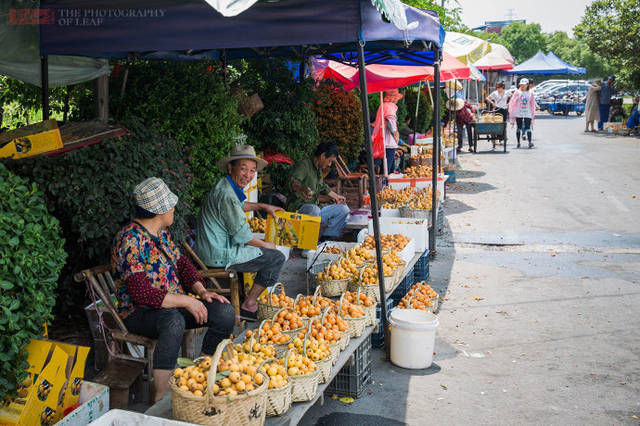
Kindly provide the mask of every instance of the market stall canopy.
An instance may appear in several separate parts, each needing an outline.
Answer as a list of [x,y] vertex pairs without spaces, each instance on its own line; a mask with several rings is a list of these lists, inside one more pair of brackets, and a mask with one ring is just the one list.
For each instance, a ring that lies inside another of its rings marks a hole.
[[[19,0],[11,0],[3,3],[0,7],[0,14],[4,20],[0,28],[0,74],[38,86],[41,86],[40,63],[40,25],[32,25],[34,17],[28,12],[37,9],[24,9],[24,2]],[[49,59],[49,87],[56,87],[82,83],[110,73],[108,62],[85,57],[52,55]],[[46,15],[40,19],[49,19]],[[36,1],[35,8],[39,5]]]
[[326,55],[339,53],[356,58],[354,41],[362,40],[367,43],[368,61],[380,56],[400,57],[408,51],[424,51],[420,57],[433,63],[433,50],[441,47],[444,37],[436,12],[420,10],[400,3],[400,8],[409,26],[409,30],[402,30],[389,20],[385,20],[369,0],[291,0],[276,2],[259,2],[237,16],[225,18],[202,1],[169,1],[161,3],[149,0],[98,0],[43,0],[42,7],[53,11],[56,16],[67,16],[71,11],[80,10],[80,25],[73,18],[57,20],[52,24],[41,26],[41,54],[88,55],[102,57],[118,57],[154,55],[154,59],[162,59],[164,54],[174,55],[170,59],[180,59],[194,55],[220,57],[222,50],[227,57]]
[[443,47],[443,51],[453,56],[465,64],[473,63],[483,57],[491,50],[491,46],[489,42],[476,37],[465,34],[454,32],[447,32],[446,35]]
[[481,58],[472,64],[480,70],[508,70],[513,68],[514,64],[514,60],[507,48],[502,45],[494,43],[490,43],[491,51]]
[[582,74],[583,72],[576,67],[570,65],[563,62],[556,57],[557,61],[549,58],[539,50],[533,57],[516,66],[512,69],[506,72],[510,74],[537,74],[541,75],[560,74]]
[[478,68],[471,64],[468,65],[468,66],[470,70],[470,78],[471,80],[480,81],[486,81],[486,78]]
[[557,65],[562,66],[575,70],[576,75],[577,74],[586,74],[586,68],[582,67],[577,67],[569,64],[565,62],[558,57],[552,52],[548,52],[546,56],[547,61],[553,64],[559,64]]
[[[433,81],[434,73],[434,66],[404,66],[380,64],[366,65],[367,88],[369,93],[373,93],[402,87],[426,80]],[[342,83],[344,89],[349,91],[359,87],[359,73],[356,67],[333,61],[322,59],[314,59],[312,63],[313,75],[316,80],[329,79]],[[455,79],[462,80],[469,79],[470,69],[455,58],[445,53],[442,61],[440,74],[442,82]]]

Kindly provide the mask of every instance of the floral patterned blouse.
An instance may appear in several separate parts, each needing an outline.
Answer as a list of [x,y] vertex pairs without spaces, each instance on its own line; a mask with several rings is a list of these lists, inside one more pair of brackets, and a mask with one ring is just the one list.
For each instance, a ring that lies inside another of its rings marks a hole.
[[[139,224],[132,222],[124,227],[115,238],[114,244],[111,255],[111,263],[117,290],[118,310],[121,317],[125,318],[139,305],[145,305],[159,309],[166,294],[185,294],[185,288],[190,291],[193,284],[201,279],[194,266],[180,251],[167,230],[162,230],[159,237],[153,236]],[[172,259],[168,259],[159,247],[163,247],[165,252]]]

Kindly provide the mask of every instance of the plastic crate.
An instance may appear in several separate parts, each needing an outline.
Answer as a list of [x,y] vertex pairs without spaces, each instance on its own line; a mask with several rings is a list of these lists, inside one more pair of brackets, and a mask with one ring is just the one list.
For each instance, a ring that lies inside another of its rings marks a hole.
[[429,280],[429,252],[425,251],[419,259],[414,266],[413,282],[411,285],[416,282],[425,281]]
[[397,305],[400,299],[408,292],[414,281],[414,269],[412,268],[411,270],[407,271],[407,273],[403,279],[391,295],[390,298],[393,299],[393,306]]
[[343,396],[360,397],[364,389],[371,379],[371,343],[369,339],[365,339],[354,352],[342,369],[338,372],[333,380],[328,386],[326,390],[327,393]]
[[[376,311],[376,323],[373,331],[371,335],[371,346],[375,348],[379,348],[383,346],[384,342],[384,336],[382,320],[382,311],[381,306],[377,306]],[[394,302],[392,298],[388,298],[386,302],[387,302],[387,314],[389,314],[394,305]]]
[[371,380],[371,363],[369,363],[363,370],[360,375],[344,374],[340,371],[326,389],[326,393],[330,395],[346,396],[348,397],[357,398],[361,397]]

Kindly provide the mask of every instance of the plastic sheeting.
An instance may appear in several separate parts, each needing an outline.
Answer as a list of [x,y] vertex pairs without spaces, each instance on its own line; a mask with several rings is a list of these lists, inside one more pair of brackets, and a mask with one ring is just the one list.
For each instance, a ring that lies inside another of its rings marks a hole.
[[[433,81],[434,73],[434,66],[401,66],[381,64],[366,65],[367,89],[369,93],[373,93],[402,87],[426,80]],[[314,59],[312,63],[313,69],[313,75],[316,80],[323,79],[330,79],[342,83],[345,90],[349,91],[359,87],[359,73],[357,68],[337,62],[320,59]],[[465,80],[470,78],[470,68],[444,52],[440,73],[441,81],[458,80]]]
[[[29,11],[33,10],[37,11],[38,3],[36,2],[33,9],[25,9],[24,1],[16,0],[4,1],[0,7],[0,18],[2,22],[0,30],[0,74],[8,76],[41,87],[40,58],[40,26],[32,23],[39,16]],[[53,87],[70,85],[88,81],[109,73],[110,71],[107,61],[90,58],[51,55],[48,59],[49,67],[49,86]]]
[[510,74],[536,74],[540,75],[563,74],[583,74],[584,70],[565,63],[553,55],[557,60],[548,57],[539,50],[534,56],[506,72]]
[[472,64],[480,70],[508,70],[513,68],[514,64],[514,60],[507,48],[500,44],[490,43],[491,51],[487,54]]
[[443,51],[453,56],[463,63],[466,64],[475,62],[490,52],[491,48],[490,43],[479,38],[465,34],[454,32],[447,32],[446,35],[443,47]]

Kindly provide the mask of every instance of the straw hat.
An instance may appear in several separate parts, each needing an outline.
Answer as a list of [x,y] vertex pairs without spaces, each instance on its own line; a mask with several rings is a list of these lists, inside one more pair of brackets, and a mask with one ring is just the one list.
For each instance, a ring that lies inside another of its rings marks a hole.
[[221,170],[226,173],[227,171],[227,164],[234,160],[245,159],[249,159],[255,161],[257,164],[257,170],[260,171],[269,164],[264,160],[257,157],[253,146],[249,145],[240,144],[233,147],[231,151],[231,155],[223,158],[219,160],[218,165]]
[[151,213],[158,214],[163,214],[174,208],[178,201],[178,197],[171,191],[162,179],[155,177],[151,177],[138,184],[134,189],[134,196],[136,205]]
[[463,99],[459,98],[455,98],[457,99],[451,99],[447,101],[447,109],[449,110],[453,110],[457,111],[461,110],[464,106],[465,103]]
[[385,90],[384,93],[384,101],[397,101],[403,98],[403,94],[402,94],[397,90],[399,89],[393,89],[389,90]]

